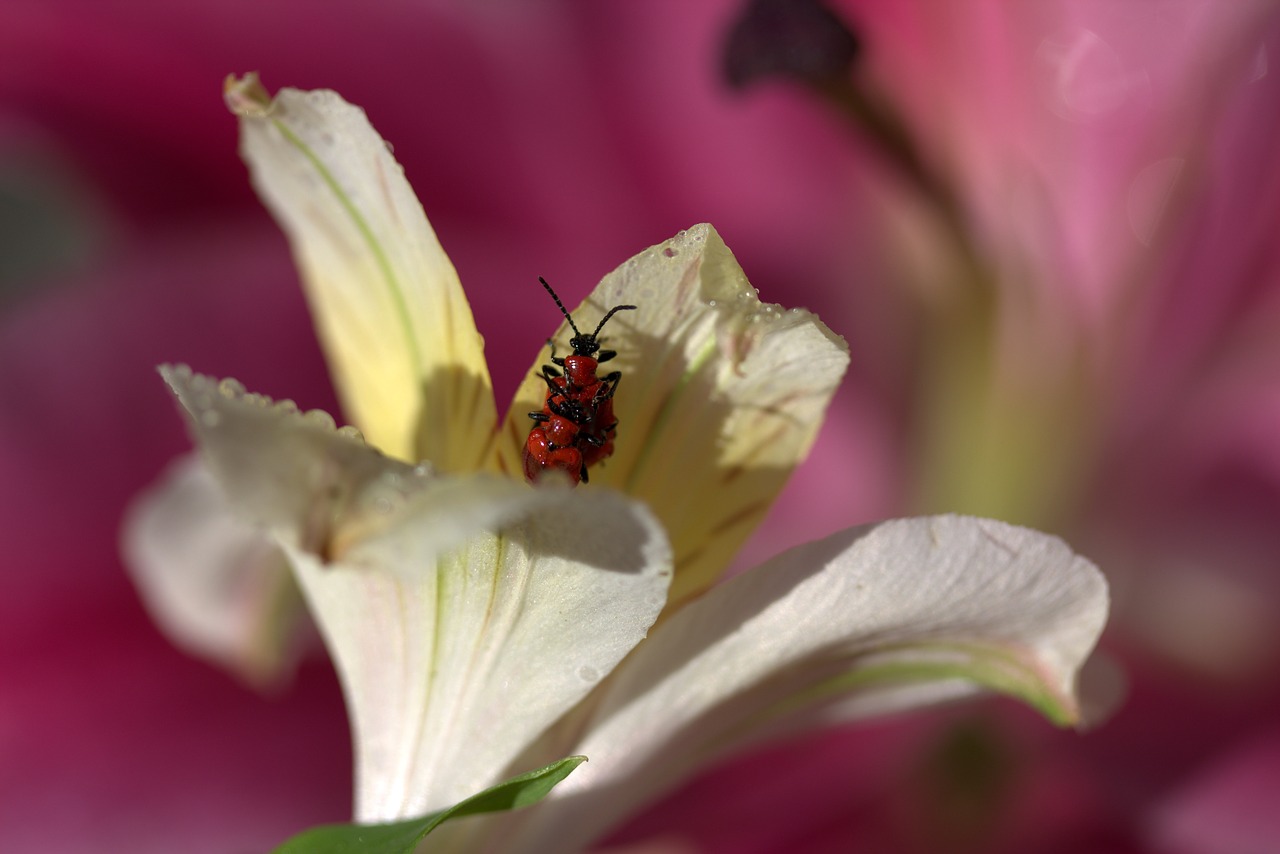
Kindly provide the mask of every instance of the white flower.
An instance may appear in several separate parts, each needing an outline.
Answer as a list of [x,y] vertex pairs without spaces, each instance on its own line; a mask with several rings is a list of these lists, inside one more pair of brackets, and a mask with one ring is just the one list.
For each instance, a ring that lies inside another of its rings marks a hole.
[[[858,718],[989,689],[1020,696],[1063,725],[1080,718],[1074,680],[1106,621],[1107,591],[1098,570],[1054,538],[992,521],[952,517],[902,520],[842,531],[721,584],[717,579],[812,443],[825,408],[848,363],[844,343],[809,313],[762,304],[715,229],[702,224],[641,253],[607,276],[574,316],[593,319],[620,302],[640,307],[610,321],[609,345],[625,378],[614,404],[619,423],[616,454],[592,471],[589,487],[529,486],[521,478],[520,450],[546,386],[532,371],[500,425],[478,334],[455,273],[388,148],[359,111],[331,92],[283,91],[269,100],[252,76],[228,83],[228,101],[241,117],[243,148],[259,192],[289,235],[346,411],[367,440],[351,429],[177,367],[162,370],[185,410],[220,503],[200,506],[208,525],[226,529],[228,507],[285,555],[338,668],[352,716],[357,758],[357,820],[382,821],[440,809],[506,777],[574,752],[590,758],[541,805],[523,814],[444,828],[490,848],[570,850],[587,844],[642,803],[727,752],[803,726]],[[180,546],[206,528],[188,518],[158,525],[176,485],[146,498],[134,516],[127,548],[146,590],[164,585],[152,604],[173,627],[185,576]],[[237,557],[218,543],[248,536],[222,537],[196,563],[231,570]],[[203,647],[227,658],[225,633],[209,629]]]

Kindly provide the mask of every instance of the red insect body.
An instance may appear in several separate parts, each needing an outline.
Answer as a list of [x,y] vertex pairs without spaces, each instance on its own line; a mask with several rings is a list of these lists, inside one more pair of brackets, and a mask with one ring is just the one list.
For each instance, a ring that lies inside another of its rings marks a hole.
[[597,337],[606,322],[619,310],[634,310],[636,306],[622,305],[611,308],[593,333],[584,334],[579,331],[558,297],[544,279],[539,279],[559,307],[575,333],[570,343],[573,353],[557,359],[552,348],[552,365],[544,365],[540,374],[548,387],[542,411],[528,413],[535,423],[526,441],[523,460],[526,478],[532,482],[548,469],[564,470],[574,484],[589,481],[588,468],[612,455],[616,428],[612,400],[622,374],[615,371],[603,377],[597,376],[598,364],[616,356],[614,351],[601,351]]
[[596,375],[598,360],[588,355],[581,355],[573,354],[563,358],[564,377],[570,385],[579,388],[584,394],[589,393],[594,395],[602,383]]
[[585,464],[582,452],[578,447],[578,427],[566,419],[552,415],[547,422],[540,423],[531,430],[527,440],[524,455],[524,469],[526,478],[533,482],[544,470],[553,469],[564,471],[574,485],[581,480]]

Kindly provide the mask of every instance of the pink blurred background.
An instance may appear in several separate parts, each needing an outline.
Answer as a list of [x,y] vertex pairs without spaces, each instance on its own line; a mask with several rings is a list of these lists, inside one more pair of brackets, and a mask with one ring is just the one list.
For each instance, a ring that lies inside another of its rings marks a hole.
[[[123,507],[189,444],[153,366],[177,360],[309,407],[336,408],[283,238],[252,195],[219,90],[225,74],[259,70],[267,87],[333,88],[364,109],[395,151],[463,280],[486,343],[501,410],[554,322],[535,277],[545,275],[572,304],[621,260],[695,222],[714,222],[766,300],[810,307],[850,342],[854,363],[809,465],[801,469],[740,565],[851,524],[922,510],[984,511],[963,489],[933,490],[921,395],[949,318],[930,311],[908,249],[918,202],[868,137],[803,88],[776,81],[736,94],[720,81],[720,49],[741,2],[549,3],[147,3],[10,0],[0,7],[0,689],[0,847],[7,851],[261,851],[309,824],[348,818],[351,759],[339,693],[328,663],[308,660],[291,683],[265,697],[171,647],[147,617],[116,556]],[[1113,720],[1089,736],[1055,731],[1028,711],[998,700],[815,737],[715,770],[622,830],[614,842],[693,851],[1164,851],[1184,854],[1280,850],[1280,696],[1275,629],[1280,595],[1280,109],[1280,12],[1271,4],[1197,2],[897,3],[851,0],[836,5],[865,46],[859,69],[903,116],[926,159],[952,184],[971,236],[1002,281],[1002,359],[1080,352],[1094,385],[1068,412],[1086,439],[1046,463],[1039,526],[1061,533],[1112,577],[1118,614],[1105,646],[1128,672],[1130,698]]]

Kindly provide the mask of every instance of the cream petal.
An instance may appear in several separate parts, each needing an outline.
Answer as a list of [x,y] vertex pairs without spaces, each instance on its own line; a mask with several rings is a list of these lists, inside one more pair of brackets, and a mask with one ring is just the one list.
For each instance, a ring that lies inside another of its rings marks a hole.
[[847,531],[791,551],[708,592],[666,620],[609,681],[573,749],[592,759],[532,815],[516,850],[574,849],[587,843],[626,814],[723,753],[822,717],[847,720],[990,689],[1024,698],[1062,724],[1077,721],[1076,675],[1102,630],[1108,607],[1107,586],[1098,570],[1056,538],[990,520],[943,516],[895,521]]
[[151,488],[136,499],[126,515],[121,544],[123,559],[152,618],[178,647],[230,669],[250,683],[261,687],[285,677],[296,660],[309,619],[283,553],[264,533],[233,515],[221,491],[195,455],[178,459]]
[[314,554],[291,550],[294,566],[344,682],[357,743],[357,820],[385,820],[427,813],[495,783],[530,743],[588,693],[641,640],[663,607],[670,576],[670,554],[659,525],[638,505],[610,493],[587,494],[565,490],[533,490],[505,480],[502,485],[525,496],[525,515],[496,532],[476,535],[455,551],[440,554],[416,510],[406,511],[400,523],[348,549],[341,560],[325,564]]
[[[712,583],[763,517],[794,468],[809,451],[830,400],[848,364],[847,345],[809,312],[761,303],[730,250],[712,227],[703,223],[637,255],[604,278],[587,301],[573,312],[577,324],[588,332],[614,304],[636,304],[638,311],[615,314],[601,335],[618,356],[603,368],[623,373],[613,406],[619,423],[615,454],[591,472],[591,483],[612,487],[645,501],[666,525],[677,557],[672,599],[678,602]],[[507,440],[498,450],[504,470],[520,473],[520,450],[530,427],[526,412],[540,408],[546,389],[535,368],[519,389],[501,435]],[[562,354],[571,331],[563,324],[555,336]],[[546,349],[536,364],[548,362]]]
[[590,692],[643,637],[664,606],[671,577],[671,550],[660,525],[642,505],[611,492],[572,490],[553,484],[536,490],[521,482],[492,476],[441,477],[383,456],[321,414],[306,413],[179,367],[161,370],[186,410],[206,463],[235,508],[271,531],[290,561],[342,678],[353,723],[357,758],[357,820],[384,821],[444,808],[501,780],[510,765],[542,732]]
[[400,481],[420,480],[414,467],[386,457],[366,444],[354,428],[335,429],[332,417],[318,410],[301,414],[291,401],[275,402],[264,396],[248,393],[233,379],[218,381],[181,366],[162,366],[160,371],[187,414],[192,433],[206,465],[236,513],[244,520],[267,530],[286,543],[322,553],[332,551],[339,529],[375,523],[387,501],[392,501]]
[[454,268],[439,243],[388,144],[373,130],[364,112],[330,91],[281,90],[271,101],[252,74],[241,80],[227,79],[227,104],[240,118],[242,155],[250,167],[254,187],[288,236],[345,410],[374,445],[391,455],[407,461],[430,460],[444,471],[470,471],[480,467],[497,418],[481,339]]

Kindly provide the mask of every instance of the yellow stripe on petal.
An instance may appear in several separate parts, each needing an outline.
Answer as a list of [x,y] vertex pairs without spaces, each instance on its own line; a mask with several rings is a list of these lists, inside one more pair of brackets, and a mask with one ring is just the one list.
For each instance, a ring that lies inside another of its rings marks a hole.
[[[636,256],[608,275],[573,316],[579,327],[589,332],[612,305],[637,304],[638,311],[616,314],[601,333],[605,348],[618,351],[618,358],[601,366],[601,373],[618,369],[623,375],[613,403],[618,422],[615,454],[590,472],[590,485],[604,484],[646,501],[667,528],[677,557],[673,603],[710,586],[764,516],[793,470],[808,453],[831,398],[848,364],[847,345],[809,312],[761,303],[734,257],[713,227],[704,223]],[[503,434],[520,435],[528,433],[527,411],[540,408],[547,386],[531,373],[518,391]],[[565,325],[555,335],[563,354],[570,333]],[[518,456],[503,457],[504,469],[520,471]],[[500,446],[498,454],[519,454],[508,445]],[[544,350],[537,364],[546,363],[549,353]]]
[[456,273],[386,142],[374,130],[362,110],[345,102],[335,92],[284,89],[271,101],[252,74],[241,80],[227,79],[226,103],[240,118],[243,156],[251,170],[254,186],[289,238],[344,409],[371,442],[390,455],[410,461],[429,459],[440,471],[467,471],[479,468],[496,419],[490,379],[483,356],[483,344]]

